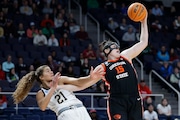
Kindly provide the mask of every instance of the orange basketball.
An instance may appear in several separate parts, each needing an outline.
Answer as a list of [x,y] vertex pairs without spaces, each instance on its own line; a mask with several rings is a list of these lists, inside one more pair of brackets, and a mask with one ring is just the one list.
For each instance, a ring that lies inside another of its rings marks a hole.
[[140,22],[141,21],[146,17],[147,11],[146,7],[142,4],[138,2],[134,2],[136,3],[132,3],[128,8],[128,15],[130,19],[136,22]]

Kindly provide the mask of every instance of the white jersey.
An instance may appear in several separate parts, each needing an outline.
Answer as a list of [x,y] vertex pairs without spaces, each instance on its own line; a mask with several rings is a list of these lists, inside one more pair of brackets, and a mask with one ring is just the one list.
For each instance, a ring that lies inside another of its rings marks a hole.
[[[66,107],[76,104],[84,104],[78,99],[77,99],[73,92],[68,91],[63,89],[58,89],[60,90],[56,90],[51,98],[49,103],[47,107],[56,113],[57,117],[58,115],[58,111],[63,108]],[[47,95],[49,91],[49,90],[42,88],[41,88],[44,94]]]

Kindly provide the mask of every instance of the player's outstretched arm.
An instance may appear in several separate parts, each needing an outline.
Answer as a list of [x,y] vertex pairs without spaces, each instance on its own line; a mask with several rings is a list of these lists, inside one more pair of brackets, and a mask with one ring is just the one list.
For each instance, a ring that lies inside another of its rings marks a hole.
[[[105,73],[101,66],[102,65],[98,65],[94,70],[92,66],[91,68],[90,75],[88,76],[76,78],[64,76],[61,76],[60,80],[59,81],[59,82],[65,84],[63,85],[70,84],[74,85],[78,87],[79,87],[78,90],[82,90],[91,86],[97,82],[102,79]],[[74,91],[78,91],[76,90],[71,90]],[[60,85],[62,85],[61,83]]]
[[147,47],[148,43],[148,33],[147,18],[147,14],[145,18],[142,22],[141,20],[141,26],[140,37],[140,41],[134,45],[130,48],[123,51],[122,52],[121,54],[130,60],[131,60],[136,57]]

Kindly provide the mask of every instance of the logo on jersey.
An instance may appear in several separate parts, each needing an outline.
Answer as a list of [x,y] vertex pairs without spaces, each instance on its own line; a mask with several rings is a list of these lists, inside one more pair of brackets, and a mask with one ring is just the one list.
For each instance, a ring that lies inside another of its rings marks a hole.
[[112,117],[116,120],[120,120],[121,119],[121,115],[120,114],[116,114]]

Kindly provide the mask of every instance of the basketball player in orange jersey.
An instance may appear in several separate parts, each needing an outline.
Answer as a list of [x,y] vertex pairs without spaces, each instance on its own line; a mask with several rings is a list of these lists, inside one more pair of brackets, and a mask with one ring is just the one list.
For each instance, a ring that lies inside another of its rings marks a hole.
[[107,57],[107,61],[106,61],[100,65],[104,70],[105,72],[105,76],[104,80],[108,88],[109,97],[107,103],[108,108],[107,109],[109,120],[142,120],[142,102],[138,88],[138,80],[136,71],[132,63],[132,59],[136,57],[145,49],[148,44],[148,33],[147,18],[147,14],[145,18],[145,19],[141,21],[141,30],[140,41],[129,48],[123,51],[120,51],[119,46],[119,45],[114,42],[110,41],[104,41],[100,44],[103,45],[103,51]]

